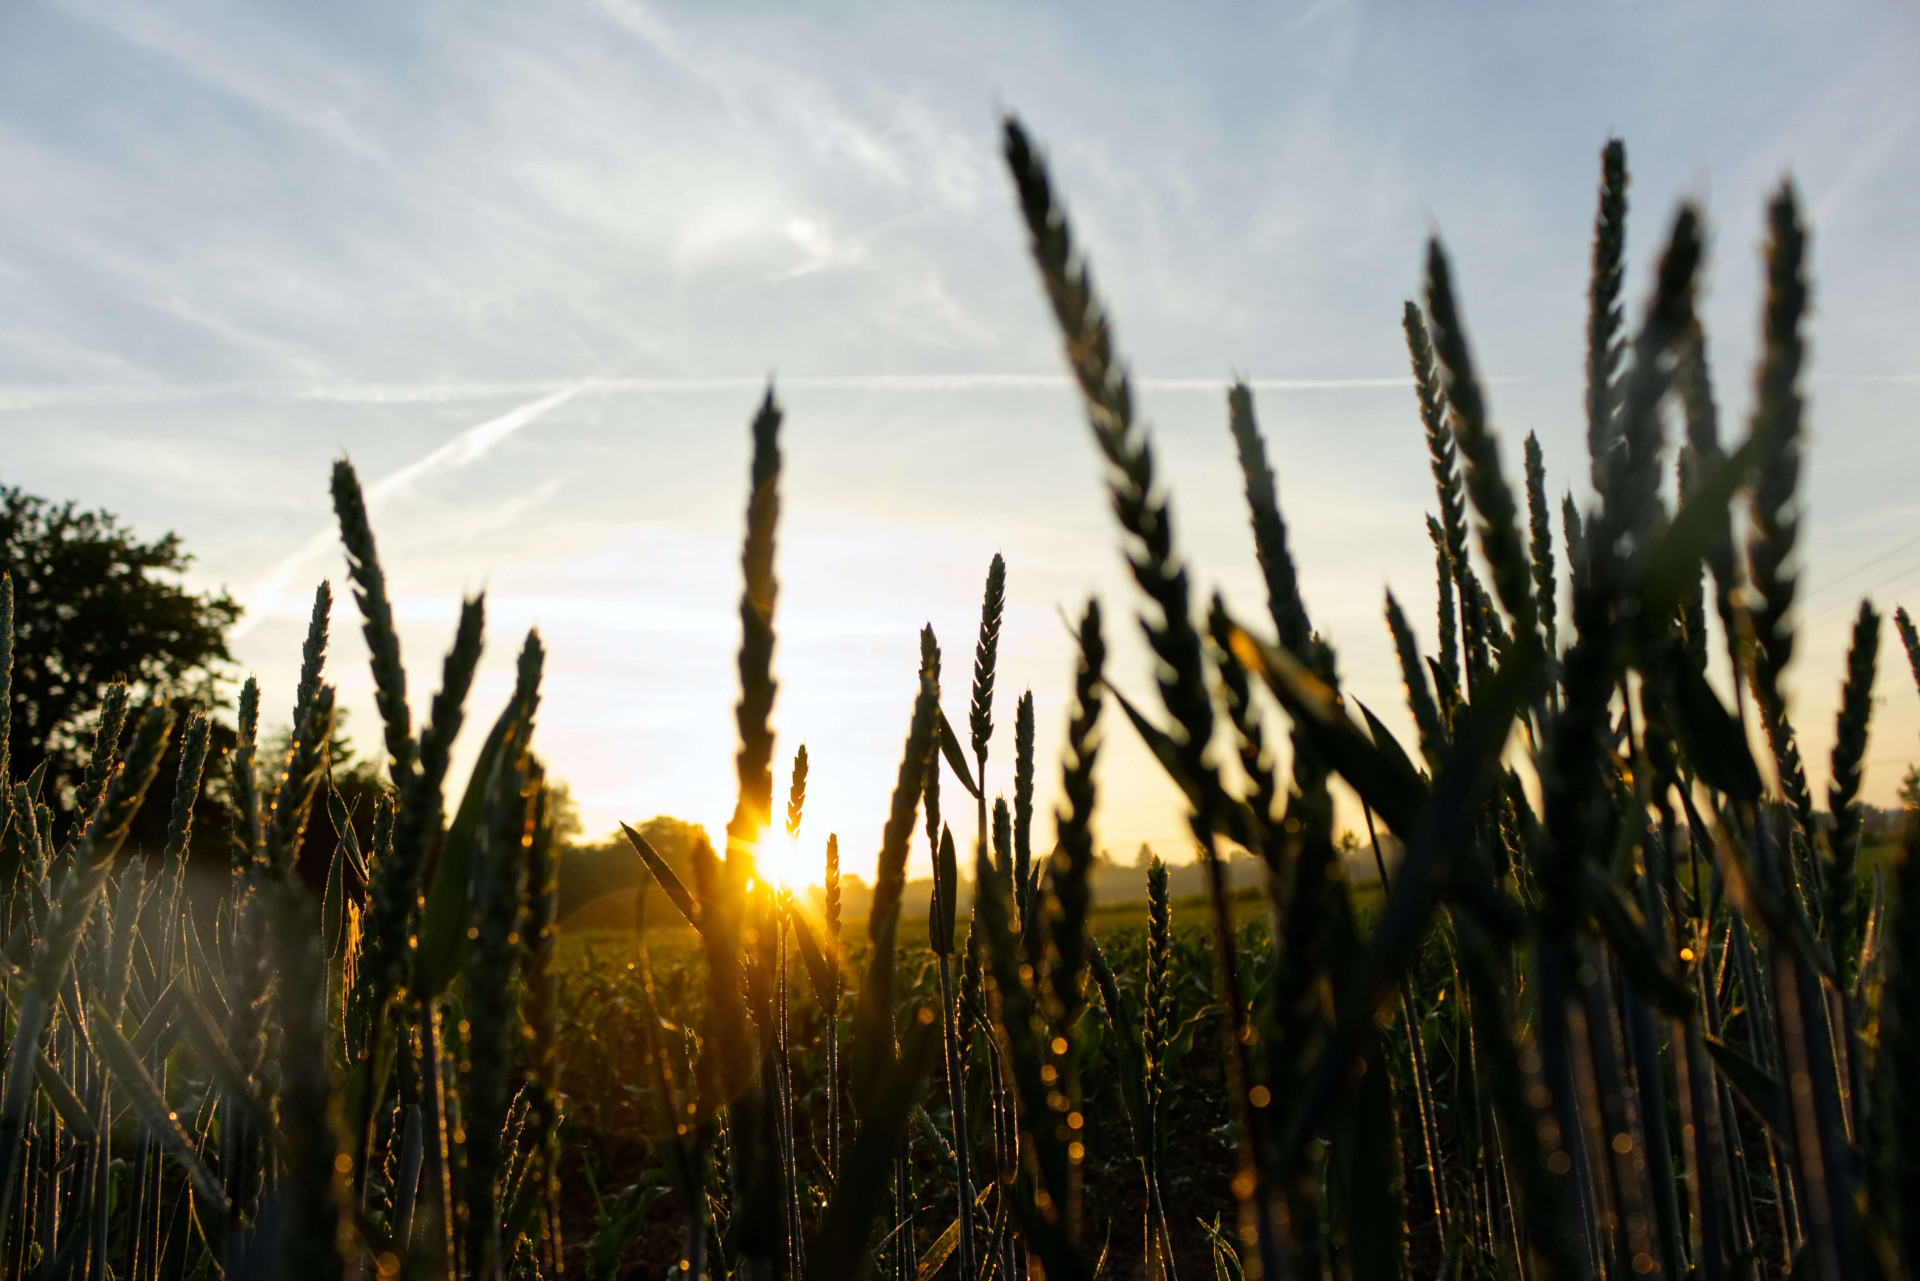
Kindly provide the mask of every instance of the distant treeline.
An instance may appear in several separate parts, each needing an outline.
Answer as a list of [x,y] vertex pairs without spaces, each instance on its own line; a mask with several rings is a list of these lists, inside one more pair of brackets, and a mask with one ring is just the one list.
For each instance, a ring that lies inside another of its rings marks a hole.
[[[608,840],[565,850],[560,863],[559,916],[566,929],[627,929],[636,923],[636,893],[645,889],[648,926],[674,927],[685,921],[656,888],[624,836]],[[1155,851],[1143,843],[1133,863],[1120,863],[1104,852],[1094,862],[1089,880],[1093,902],[1107,904],[1145,902],[1147,866]],[[691,850],[704,831],[697,825],[661,815],[636,828],[683,879],[691,879]],[[1170,852],[1189,861],[1169,865],[1169,893],[1176,898],[1203,894],[1207,890],[1202,866],[1188,851]],[[865,919],[872,889],[859,876],[849,874],[842,878],[843,914],[849,919]],[[1261,864],[1243,851],[1235,851],[1225,862],[1234,888],[1258,887]],[[932,889],[931,878],[907,881],[901,913],[907,918],[922,919],[927,915]],[[1349,874],[1361,882],[1377,879],[1376,863],[1370,846],[1361,843],[1346,850]],[[1400,851],[1391,837],[1383,835],[1382,848],[1390,871]],[[963,914],[971,905],[971,880],[962,878],[957,897]],[[804,895],[817,911],[822,890],[810,886]]]
[[[574,930],[623,929],[636,925],[636,894],[645,889],[648,926],[673,928],[685,921],[655,888],[625,837],[565,849],[560,862],[559,913],[563,927]],[[1144,903],[1148,864],[1155,853],[1188,860],[1169,863],[1169,894],[1177,899],[1206,893],[1204,866],[1188,850],[1159,852],[1142,843],[1132,863],[1121,863],[1104,850],[1096,857],[1089,879],[1094,904]],[[690,850],[705,833],[700,825],[660,815],[636,828],[684,879],[691,879]],[[1862,839],[1868,845],[1890,841],[1898,834],[1901,809],[1863,806]],[[1347,875],[1358,883],[1377,882],[1379,863],[1370,844],[1349,839],[1344,850]],[[1260,886],[1260,863],[1244,851],[1233,850],[1224,862],[1235,890]],[[872,890],[858,875],[848,874],[842,880],[843,912],[849,919],[865,919]],[[926,918],[933,884],[929,877],[907,881],[901,914],[910,919]],[[1381,852],[1390,877],[1402,853],[1399,843],[1389,833],[1381,833]],[[957,895],[963,914],[971,906],[972,882],[963,876]],[[1685,823],[1675,830],[1675,850],[1684,854],[1691,844]],[[812,885],[803,896],[818,912],[822,890]],[[1831,815],[1822,812],[1816,817],[1823,827],[1831,825]]]

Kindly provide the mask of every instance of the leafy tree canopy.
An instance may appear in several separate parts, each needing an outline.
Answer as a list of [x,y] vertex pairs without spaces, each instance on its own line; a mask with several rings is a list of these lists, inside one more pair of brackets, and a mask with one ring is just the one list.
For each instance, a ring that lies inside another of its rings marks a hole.
[[0,571],[12,576],[14,591],[14,646],[10,746],[17,766],[49,760],[48,778],[71,778],[84,761],[88,740],[86,727],[110,681],[124,678],[140,696],[173,696],[211,684],[219,665],[231,661],[226,636],[242,609],[226,592],[194,594],[176,580],[192,561],[175,533],[144,542],[109,512],[80,510],[74,503],[55,504],[14,487],[0,486]]

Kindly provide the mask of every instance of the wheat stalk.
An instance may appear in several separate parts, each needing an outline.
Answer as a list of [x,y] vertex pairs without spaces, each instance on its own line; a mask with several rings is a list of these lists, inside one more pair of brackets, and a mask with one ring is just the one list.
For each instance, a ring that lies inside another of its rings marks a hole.
[[301,845],[314,796],[326,763],[325,756],[333,725],[334,691],[321,683],[332,598],[329,584],[323,581],[316,590],[294,706],[289,750],[279,769],[277,785],[265,811],[262,856],[267,866],[290,873]]
[[378,708],[383,720],[390,777],[396,789],[405,792],[416,763],[405,674],[382,569],[357,475],[349,462],[341,458],[332,467],[331,492],[344,543],[356,601],[362,613]]
[[1078,628],[1079,656],[1075,679],[1075,699],[1062,766],[1063,808],[1056,813],[1056,848],[1049,862],[1048,930],[1052,946],[1052,963],[1047,972],[1047,1014],[1052,1033],[1047,1046],[1055,1090],[1052,1099],[1056,1116],[1062,1113],[1068,1133],[1064,1217],[1069,1238],[1077,1242],[1082,1235],[1081,1168],[1087,1154],[1078,1075],[1079,1017],[1085,1005],[1086,931],[1090,902],[1089,877],[1095,855],[1092,822],[1096,806],[1095,771],[1098,756],[1105,650],[1098,602],[1090,600]]
[[1485,403],[1454,298],[1450,266],[1437,238],[1429,242],[1427,270],[1427,308],[1432,320],[1433,347],[1443,378],[1453,438],[1465,460],[1465,489],[1479,515],[1481,550],[1493,572],[1495,589],[1516,633],[1528,646],[1536,644],[1537,611],[1531,588],[1529,559],[1520,535],[1514,497],[1504,478]]
[[1855,868],[1863,819],[1859,798],[1879,646],[1880,618],[1869,601],[1862,601],[1853,629],[1831,757],[1831,781],[1828,792],[1828,811],[1834,821],[1831,833],[1832,868],[1826,883],[1827,895],[1823,910],[1829,943],[1841,967],[1840,989],[1849,990],[1855,976],[1847,968],[1859,947]]
[[1232,945],[1231,918],[1213,841],[1222,809],[1204,754],[1213,731],[1212,702],[1205,683],[1201,640],[1191,618],[1187,574],[1174,555],[1169,510],[1155,488],[1151,448],[1135,421],[1128,374],[1114,354],[1108,321],[1083,260],[1076,258],[1072,238],[1045,169],[1018,122],[1009,118],[1004,125],[1004,151],[1031,239],[1032,252],[1064,340],[1066,353],[1097,443],[1107,462],[1110,499],[1126,539],[1127,559],[1136,581],[1159,615],[1142,619],[1143,628],[1160,664],[1158,680],[1162,701],[1179,728],[1180,773],[1198,789],[1199,807],[1191,823],[1208,868],[1220,989],[1228,1012],[1223,1049],[1240,1135],[1240,1168],[1234,1184],[1244,1228],[1259,1242],[1253,1281],[1279,1274],[1278,1239],[1259,1154],[1265,1149],[1257,1115],[1246,1103],[1249,1075],[1244,1039],[1245,1013]]
[[153,779],[172,726],[172,710],[157,703],[143,710],[124,759],[117,769],[105,770],[97,803],[75,849],[56,902],[34,947],[27,969],[29,982],[19,1001],[8,1046],[4,1084],[0,1089],[0,1154],[7,1167],[0,1179],[0,1222],[9,1221],[20,1164],[21,1139],[37,1071],[36,1058],[59,992],[63,987],[111,865]]
[[1273,472],[1267,461],[1266,448],[1255,419],[1251,389],[1237,380],[1228,393],[1229,427],[1236,446],[1247,497],[1257,557],[1266,585],[1268,604],[1281,644],[1297,655],[1306,655],[1311,627],[1301,599],[1295,567],[1288,547],[1286,526],[1280,512]]
[[1529,555],[1532,566],[1537,609],[1546,651],[1550,656],[1557,651],[1556,582],[1551,523],[1551,512],[1545,492],[1545,467],[1543,453],[1536,434],[1529,432],[1525,442],[1525,463],[1530,532]]
[[728,861],[748,857],[771,819],[773,738],[769,724],[776,688],[771,671],[774,636],[772,617],[778,588],[773,567],[779,506],[780,455],[778,437],[782,414],[769,387],[752,424],[753,446],[746,537],[741,558],[745,582],[739,608],[742,636],[738,665],[742,691],[735,718],[741,745],[736,758],[740,792],[735,811],[728,825]]
[[1604,493],[1607,468],[1617,445],[1615,393],[1617,374],[1625,352],[1622,295],[1628,180],[1624,145],[1619,138],[1611,138],[1602,150],[1602,176],[1595,222],[1587,329],[1586,398],[1589,455],[1593,488]]

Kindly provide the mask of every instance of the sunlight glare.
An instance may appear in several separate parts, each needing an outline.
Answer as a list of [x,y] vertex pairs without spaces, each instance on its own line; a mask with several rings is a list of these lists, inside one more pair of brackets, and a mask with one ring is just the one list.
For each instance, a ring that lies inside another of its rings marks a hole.
[[789,889],[801,889],[820,879],[821,871],[812,867],[796,840],[781,829],[775,828],[763,834],[755,849],[756,866],[761,876],[769,882]]

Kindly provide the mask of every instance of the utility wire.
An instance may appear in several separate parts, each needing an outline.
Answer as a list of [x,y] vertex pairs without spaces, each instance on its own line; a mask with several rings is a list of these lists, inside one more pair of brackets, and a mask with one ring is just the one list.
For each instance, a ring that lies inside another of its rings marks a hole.
[[[1895,591],[1901,591],[1920,583],[1920,566],[1909,565],[1872,585],[1860,595],[1872,597]],[[1805,619],[1805,623],[1810,626],[1842,613],[1847,613],[1857,609],[1858,600],[1850,597],[1830,605],[1812,614]]]
[[1901,552],[1920,545],[1920,534],[1859,565],[1831,582],[1826,584],[1811,594],[1809,601],[1818,600],[1865,571],[1880,564]]

